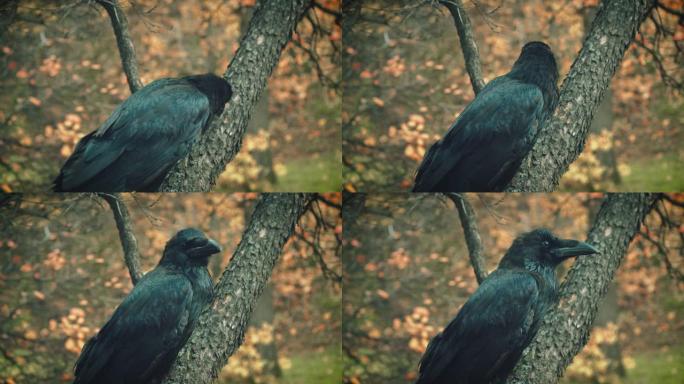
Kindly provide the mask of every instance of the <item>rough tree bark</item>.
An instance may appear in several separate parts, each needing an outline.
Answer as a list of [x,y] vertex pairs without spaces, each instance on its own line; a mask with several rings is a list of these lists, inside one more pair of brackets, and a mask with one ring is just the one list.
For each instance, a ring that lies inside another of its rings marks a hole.
[[119,235],[120,241],[122,245],[124,260],[129,272],[133,284],[135,285],[143,275],[141,269],[139,259],[139,253],[137,243],[129,213],[125,204],[122,199],[120,194],[116,193],[111,194],[105,193],[101,193],[100,195],[109,205],[112,211]]
[[609,194],[605,199],[588,234],[588,242],[600,250],[602,254],[577,259],[560,288],[560,302],[545,317],[542,325],[533,341],[526,351],[506,383],[556,383],[575,355],[583,348],[586,343],[600,303],[612,280],[614,274],[623,258],[632,239],[637,232],[644,218],[658,200],[658,195],[645,193]]
[[161,187],[160,191],[209,191],[215,183],[217,178],[240,149],[243,136],[253,108],[260,96],[272,71],[278,63],[281,51],[289,40],[300,18],[311,5],[310,0],[262,0],[257,2],[252,19],[236,53],[231,62],[225,76],[233,87],[233,98],[228,104],[221,118],[215,121],[192,148],[190,154],[173,167]]
[[291,194],[263,194],[255,207],[250,223],[246,229],[229,265],[215,288],[215,296],[211,305],[202,313],[190,338],[181,351],[164,383],[182,383],[186,384],[209,383],[216,378],[221,368],[227,363],[228,357],[234,353],[242,343],[245,331],[255,304],[266,284],[279,257],[285,243],[294,231],[295,225],[314,197],[310,194]]
[[583,46],[561,88],[559,103],[554,113],[542,128],[531,151],[527,156],[518,172],[507,189],[510,192],[553,191],[558,185],[560,178],[582,151],[588,134],[593,115],[601,101],[603,94],[610,84],[611,79],[621,62],[625,51],[632,41],[641,23],[654,6],[654,0],[604,0],[601,4]]
[[468,249],[469,258],[475,274],[478,284],[479,284],[487,277],[487,273],[483,257],[483,247],[477,224],[477,220],[474,211],[472,207],[465,197],[456,193],[446,193],[447,197],[451,199],[456,206]]
[[[257,176],[258,180],[266,180],[272,184],[276,182],[277,178],[273,164],[273,152],[271,146],[269,127],[270,116],[269,107],[270,102],[269,97],[269,87],[265,86],[257,103],[253,108],[251,117],[246,128],[246,133],[257,135],[261,133],[265,135],[266,144],[264,148],[253,148],[250,153],[259,168]],[[243,33],[246,32],[254,11],[251,7],[243,10],[240,21],[240,29]],[[248,182],[243,184],[247,186]]]

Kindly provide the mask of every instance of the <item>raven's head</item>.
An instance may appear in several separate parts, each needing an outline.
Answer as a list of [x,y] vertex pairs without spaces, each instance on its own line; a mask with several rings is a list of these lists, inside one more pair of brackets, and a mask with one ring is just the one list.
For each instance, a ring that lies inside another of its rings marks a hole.
[[184,78],[189,81],[195,87],[207,96],[210,102],[213,115],[220,115],[223,111],[225,104],[232,98],[232,88],[228,81],[222,77],[210,73],[200,75],[188,76]]
[[599,253],[597,249],[586,243],[577,240],[567,239],[561,239],[557,237],[549,231],[544,229],[537,229],[521,235],[517,237],[501,261],[500,267],[514,267],[525,268],[531,265],[544,265],[555,267],[563,261],[569,258],[583,255],[587,255]]
[[541,90],[544,96],[545,106],[547,113],[551,113],[557,104],[558,94],[557,84],[559,75],[557,63],[554,55],[549,45],[543,42],[537,41],[533,41],[525,44],[522,49],[519,57],[514,64],[512,69],[508,76],[518,79],[525,82],[537,85]]
[[168,263],[179,266],[204,265],[208,265],[208,258],[212,255],[221,252],[222,249],[217,242],[209,238],[201,231],[194,228],[188,228],[180,231],[167,242],[162,259],[159,264]]

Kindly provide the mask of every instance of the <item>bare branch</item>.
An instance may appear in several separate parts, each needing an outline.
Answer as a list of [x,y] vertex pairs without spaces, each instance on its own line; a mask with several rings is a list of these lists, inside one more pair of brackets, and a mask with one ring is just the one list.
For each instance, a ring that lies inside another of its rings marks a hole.
[[684,274],[675,267],[672,263],[668,256],[668,251],[664,244],[658,240],[654,239],[647,232],[641,231],[639,233],[642,238],[652,244],[657,248],[659,252],[662,256],[666,266],[668,272],[672,279],[680,282],[684,282]]
[[481,283],[487,276],[486,268],[484,263],[482,241],[480,236],[474,211],[472,207],[465,197],[457,193],[447,193],[446,196],[453,201],[458,211],[461,224],[468,249],[470,261],[474,271],[478,283]]
[[139,255],[137,243],[129,213],[126,206],[121,197],[118,193],[110,194],[106,193],[99,194],[109,205],[112,211],[119,235],[124,255],[124,259],[128,269],[132,281],[134,285],[138,282],[142,275],[139,259]]
[[137,60],[133,43],[128,30],[128,21],[124,13],[120,8],[117,0],[96,0],[107,12],[110,18],[111,22],[116,38],[122,64],[129,86],[131,93],[134,93],[141,88],[143,85],[140,79]]
[[679,19],[684,18],[684,12],[669,7],[662,3],[662,1],[656,1],[656,7],[660,8],[669,13],[680,17],[681,18]]
[[439,2],[445,6],[451,13],[455,23],[461,44],[461,48],[463,52],[467,72],[468,72],[473,89],[476,95],[480,92],[485,85],[482,74],[480,58],[477,46],[474,39],[471,23],[461,0],[440,0]]

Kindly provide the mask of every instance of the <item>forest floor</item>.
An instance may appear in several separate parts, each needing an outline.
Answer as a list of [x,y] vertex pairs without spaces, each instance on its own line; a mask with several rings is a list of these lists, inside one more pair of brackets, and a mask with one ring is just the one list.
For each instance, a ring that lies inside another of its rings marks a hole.
[[292,364],[290,369],[284,370],[282,379],[280,382],[286,384],[313,383],[324,384],[335,384],[339,383],[342,376],[342,365],[341,352],[339,348],[330,347],[322,352],[310,352],[289,356]]
[[681,171],[684,160],[681,156],[675,153],[670,153],[663,156],[644,158],[639,161],[630,164],[631,171],[629,175],[623,176],[622,184],[617,187],[618,190],[627,192],[658,191],[679,191],[684,190],[684,173]]
[[339,150],[319,154],[313,157],[293,159],[285,163],[286,173],[279,175],[276,183],[270,189],[274,191],[295,192],[340,191],[342,183],[341,156]]

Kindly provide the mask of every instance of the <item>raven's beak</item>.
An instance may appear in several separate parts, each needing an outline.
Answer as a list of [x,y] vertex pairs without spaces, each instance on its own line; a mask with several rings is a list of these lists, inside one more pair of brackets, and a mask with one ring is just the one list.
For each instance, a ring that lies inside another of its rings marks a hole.
[[207,257],[222,251],[221,246],[217,242],[212,239],[202,239],[205,240],[202,245],[193,248],[188,251],[189,255],[194,258],[197,257]]
[[563,259],[571,257],[600,253],[599,250],[587,243],[575,240],[560,240],[561,247],[555,249],[554,251],[558,256],[558,257]]

